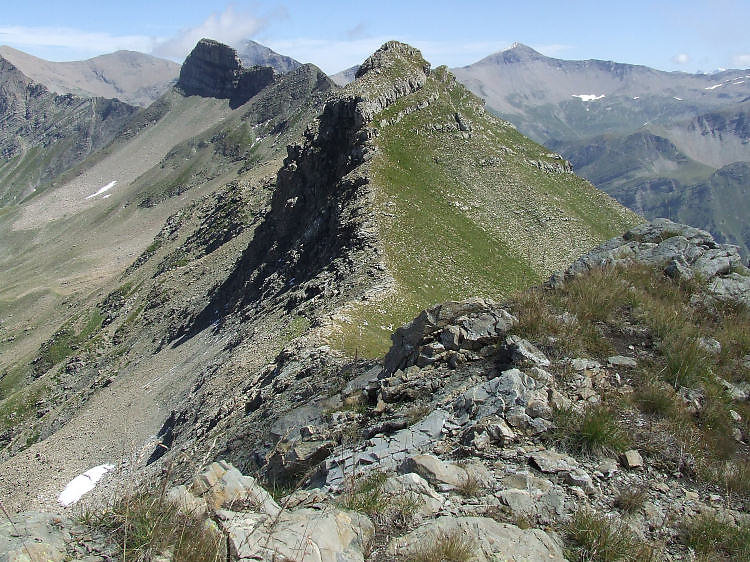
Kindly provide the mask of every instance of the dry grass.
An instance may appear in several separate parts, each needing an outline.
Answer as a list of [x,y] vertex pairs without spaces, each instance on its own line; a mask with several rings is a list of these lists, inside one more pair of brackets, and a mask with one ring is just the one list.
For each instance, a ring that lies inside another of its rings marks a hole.
[[[610,350],[632,342],[646,355],[628,381],[634,388],[630,401],[640,413],[630,412],[617,422],[604,410],[590,410],[582,420],[565,412],[557,412],[556,421],[558,428],[552,435],[574,451],[588,453],[621,447],[625,435],[635,435],[637,446],[648,452],[651,462],[743,494],[750,494],[750,484],[744,484],[738,474],[745,474],[748,459],[733,439],[729,408],[738,411],[743,419],[741,429],[750,433],[750,406],[730,399],[717,377],[736,382],[750,380],[750,371],[742,359],[750,353],[750,312],[746,307],[721,304],[711,299],[701,280],[679,281],[668,278],[659,270],[637,265],[625,267],[606,268],[566,281],[557,289],[539,288],[516,296],[511,304],[519,323],[514,332],[541,346],[551,358],[582,356],[605,360]],[[700,338],[715,338],[721,345],[720,353],[710,353],[699,344]],[[690,404],[681,397],[689,391],[693,397]]]
[[570,561],[589,562],[655,562],[660,559],[657,549],[650,545],[646,544],[625,525],[619,521],[610,519],[591,510],[582,509],[575,512],[570,521],[564,528],[564,535],[567,545],[566,556]]
[[632,399],[641,412],[661,418],[669,418],[675,416],[682,406],[679,398],[671,386],[655,381],[649,381],[637,388],[633,394]]
[[683,542],[706,560],[717,560],[750,561],[750,525],[746,524],[738,526],[720,520],[713,516],[705,515],[698,517],[686,525],[683,534]]
[[580,454],[589,455],[610,455],[624,451],[630,444],[629,438],[616,418],[614,411],[607,405],[600,404],[589,406],[582,414],[574,410],[555,410],[553,420],[556,427],[551,433],[550,438],[564,448]]
[[438,534],[429,541],[424,540],[418,545],[416,549],[400,559],[404,562],[468,562],[473,559],[476,547],[473,541],[468,537],[459,529],[455,529],[454,531]]
[[123,561],[141,562],[151,560],[160,554],[171,553],[173,562],[209,562],[223,560],[226,555],[222,538],[219,533],[214,533],[208,528],[206,516],[181,512],[176,505],[165,500],[162,495],[154,493],[142,493],[123,497],[115,502],[107,509],[101,512],[87,515],[85,521],[91,527],[105,532],[116,545]]
[[478,497],[484,489],[484,486],[479,482],[475,476],[469,473],[464,481],[456,487],[456,492],[464,497]]
[[628,514],[633,514],[641,510],[647,498],[647,490],[641,487],[629,487],[619,491],[614,502],[615,507]]
[[412,493],[407,492],[396,494],[388,492],[383,488],[388,476],[380,471],[371,473],[351,480],[338,501],[341,508],[365,514],[381,529],[403,529],[409,527],[422,506],[422,502]]

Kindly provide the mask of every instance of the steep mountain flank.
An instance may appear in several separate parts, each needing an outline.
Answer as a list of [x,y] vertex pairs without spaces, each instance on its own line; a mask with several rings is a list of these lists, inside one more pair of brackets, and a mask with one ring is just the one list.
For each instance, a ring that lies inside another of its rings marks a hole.
[[178,76],[180,65],[171,61],[155,57],[139,52],[123,50],[81,61],[57,62],[44,60],[7,46],[0,46],[0,56],[9,61],[32,80],[43,85],[53,92],[61,94],[72,94],[82,97],[93,97],[116,98],[131,105],[146,107],[171,88]]
[[682,122],[671,123],[663,128],[663,134],[669,138],[689,157],[704,164],[717,168],[736,162],[750,161],[750,102],[747,101],[724,109],[703,114]]
[[59,95],[52,93],[44,86],[33,81],[20,72],[13,64],[0,57],[0,206],[19,202],[42,184],[47,182],[111,141],[135,112],[136,108],[116,100],[97,98],[80,98],[71,94]]
[[561,143],[550,143],[551,147],[567,154],[576,170],[628,207],[649,218],[667,217],[711,231],[719,241],[737,244],[745,256],[750,252],[750,240],[745,218],[748,212],[747,195],[750,185],[747,174],[750,169],[747,162],[731,163],[716,170],[687,156],[666,138],[645,131],[626,136],[603,136],[577,142]]
[[[152,357],[185,320],[177,313],[195,315],[208,303],[204,298],[226,277],[264,213],[286,145],[298,139],[321,108],[334,85],[318,68],[307,64],[278,78],[237,109],[231,110],[229,101],[171,92],[137,115],[119,138],[60,181],[62,185],[39,196],[16,211],[0,216],[2,233],[0,307],[3,314],[0,371],[0,440],[13,452],[55,432],[88,403],[92,395],[123,369],[122,356],[157,361],[149,372],[164,370],[163,356]],[[20,435],[21,420],[39,414],[36,427]],[[105,192],[95,193],[103,177],[120,180]],[[162,421],[158,403],[155,412],[144,406],[143,419]],[[190,364],[182,381],[191,381],[198,367]],[[186,265],[192,270],[196,281],[185,285]],[[118,378],[128,390],[138,376]],[[274,346],[265,360],[270,361],[280,348]],[[126,265],[137,261],[120,277]],[[172,401],[181,399],[176,389]]]

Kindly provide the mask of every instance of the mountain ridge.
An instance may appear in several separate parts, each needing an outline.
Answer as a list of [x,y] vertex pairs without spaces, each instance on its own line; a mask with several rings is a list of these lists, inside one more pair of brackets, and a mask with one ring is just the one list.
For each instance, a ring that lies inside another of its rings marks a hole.
[[63,94],[71,93],[81,97],[93,97],[116,98],[128,104],[145,107],[155,100],[173,84],[179,71],[179,64],[135,51],[122,50],[80,61],[62,62],[53,62],[38,58],[7,46],[0,46],[0,56],[10,61],[26,75],[36,82],[44,84],[51,91]]

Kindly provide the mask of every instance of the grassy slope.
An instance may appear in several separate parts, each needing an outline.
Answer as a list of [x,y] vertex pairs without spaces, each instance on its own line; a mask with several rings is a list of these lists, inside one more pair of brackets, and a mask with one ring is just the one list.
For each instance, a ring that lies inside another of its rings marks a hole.
[[[500,297],[533,284],[600,241],[619,233],[640,219],[572,173],[545,172],[529,163],[529,159],[558,165],[560,161],[507,124],[485,112],[478,99],[457,83],[442,69],[435,70],[424,89],[398,101],[376,117],[379,152],[373,166],[379,233],[384,246],[386,265],[397,283],[394,290],[376,302],[362,303],[347,312],[356,331],[344,328],[335,343],[351,353],[370,356],[382,353],[389,347],[389,331],[436,302],[473,296]],[[470,137],[457,129],[456,111],[473,124]],[[398,114],[433,99],[427,108],[418,109],[399,119]]]

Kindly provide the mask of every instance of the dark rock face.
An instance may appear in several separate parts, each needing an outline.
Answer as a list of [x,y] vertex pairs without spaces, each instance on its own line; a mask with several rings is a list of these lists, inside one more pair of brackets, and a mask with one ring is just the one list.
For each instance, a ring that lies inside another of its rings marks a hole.
[[202,39],[188,56],[183,64],[177,85],[185,94],[228,99],[234,107],[241,105],[266,86],[274,81],[274,70],[269,67],[252,67],[248,69],[243,68],[236,51],[227,45],[208,39]]

